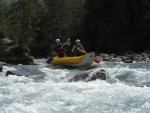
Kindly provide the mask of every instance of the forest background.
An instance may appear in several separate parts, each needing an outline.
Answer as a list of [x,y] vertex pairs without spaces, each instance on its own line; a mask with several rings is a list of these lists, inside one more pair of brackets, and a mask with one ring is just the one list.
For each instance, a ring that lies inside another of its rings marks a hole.
[[60,38],[64,43],[69,37],[73,46],[75,39],[80,39],[83,45],[87,51],[94,51],[100,53],[107,53],[124,54],[126,51],[131,50],[137,52],[150,51],[150,0],[0,0],[0,40],[8,38],[15,41],[16,45],[30,48],[32,55],[36,57],[43,57],[48,55],[54,45],[56,38]]

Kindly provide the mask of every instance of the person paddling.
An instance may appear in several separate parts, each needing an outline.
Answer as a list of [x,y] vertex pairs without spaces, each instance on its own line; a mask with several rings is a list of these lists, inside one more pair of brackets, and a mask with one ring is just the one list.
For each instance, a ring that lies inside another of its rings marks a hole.
[[76,44],[73,46],[72,51],[73,53],[74,51],[75,56],[80,56],[86,54],[86,52],[81,44],[81,42],[78,38],[75,42]]
[[70,39],[69,37],[65,43],[61,43],[60,40],[61,39],[56,39],[56,46],[54,50],[54,55],[56,56],[57,54],[59,58],[60,56],[60,58],[65,56],[69,56],[70,51],[69,48],[71,47],[70,44]]
[[71,48],[70,38],[68,38],[67,41],[66,45],[64,47],[65,50],[65,54],[67,57],[71,57],[72,56],[71,53],[72,46]]
[[54,50],[54,55],[60,57],[60,58],[65,56],[65,54],[63,46],[65,46],[61,43],[60,39],[56,39],[55,42],[56,42],[56,46]]

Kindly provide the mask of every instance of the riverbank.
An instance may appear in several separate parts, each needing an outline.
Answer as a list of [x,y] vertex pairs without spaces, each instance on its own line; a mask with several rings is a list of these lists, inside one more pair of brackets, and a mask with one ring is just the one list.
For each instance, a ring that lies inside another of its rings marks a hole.
[[107,61],[122,62],[126,63],[141,62],[145,62],[150,61],[150,52],[148,52],[134,53],[133,51],[129,51],[127,52],[123,55],[109,54],[105,54],[103,53],[99,55],[102,61]]
[[7,64],[16,65],[21,64],[28,65],[32,65],[34,64],[33,59],[35,57],[31,56],[31,54],[30,49],[26,47],[17,45],[15,41],[8,39],[10,38],[7,38],[0,40],[0,63],[1,61],[0,66]]
[[[109,54],[103,53],[99,54],[101,61],[106,61],[121,62],[127,63],[140,62],[149,62],[150,60],[150,51],[149,53],[143,52],[141,53],[126,53],[123,55]],[[12,62],[11,64],[17,65],[17,63],[18,62],[18,64],[20,64],[19,62],[23,62],[21,61],[19,61],[20,60],[17,55],[16,57],[14,56],[13,56],[15,60],[14,62],[16,62],[16,63],[14,63]],[[4,60],[0,61],[0,68],[2,65],[6,65],[11,63],[7,62],[8,58],[5,62],[3,61]],[[24,62],[23,63],[23,64],[27,64],[26,63],[31,65],[34,64],[33,61],[29,62],[26,62],[30,60],[29,59],[27,60],[23,59]],[[5,57],[1,59],[7,59]],[[31,57],[30,61],[32,59]],[[19,60],[17,61],[17,58]]]
[[[47,54],[42,57],[39,51],[35,51],[34,49],[32,50],[32,48],[22,47],[16,45],[16,42],[7,38],[6,38],[0,41],[0,47],[0,67],[1,69],[3,65],[16,65],[20,64],[27,65],[34,65],[33,58],[34,60],[34,56],[42,58],[46,58],[46,55],[48,56],[48,52]],[[130,50],[125,53],[126,54],[121,55],[113,54],[100,53],[98,56],[100,56],[101,61],[105,61],[122,62],[126,63],[141,62],[145,62],[150,61],[150,52],[146,52],[136,53],[134,51]],[[43,51],[43,48],[42,49]],[[33,51],[34,50],[34,53]]]

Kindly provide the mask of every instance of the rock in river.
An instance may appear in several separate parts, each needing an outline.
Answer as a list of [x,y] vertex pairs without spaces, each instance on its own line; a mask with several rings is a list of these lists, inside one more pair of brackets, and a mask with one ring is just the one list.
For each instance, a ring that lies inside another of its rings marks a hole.
[[94,71],[88,71],[84,73],[80,74],[77,75],[70,79],[69,82],[78,81],[88,81],[86,82],[90,81],[97,80],[97,79],[106,80],[106,74],[105,70],[101,69],[97,71],[92,72]]

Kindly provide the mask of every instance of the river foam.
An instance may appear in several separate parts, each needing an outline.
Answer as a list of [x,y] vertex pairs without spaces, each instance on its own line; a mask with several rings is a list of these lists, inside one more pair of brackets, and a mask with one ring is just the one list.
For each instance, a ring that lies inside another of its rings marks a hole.
[[[110,80],[106,81],[98,80],[90,82],[68,82],[69,79],[78,73],[84,72],[86,70],[81,70],[73,69],[75,70],[61,69],[56,69],[49,67],[39,65],[39,69],[47,74],[43,76],[23,77],[13,76],[5,77],[3,72],[1,73],[0,82],[0,113],[150,113],[150,88],[145,85],[139,87],[135,84],[141,84],[144,82],[149,82],[150,78],[150,71],[149,64],[146,63],[136,64],[112,63],[108,62],[101,66],[106,69]],[[110,82],[113,79],[117,81],[113,83]],[[5,70],[10,69],[7,67],[5,67]],[[100,67],[96,68],[99,69]]]

